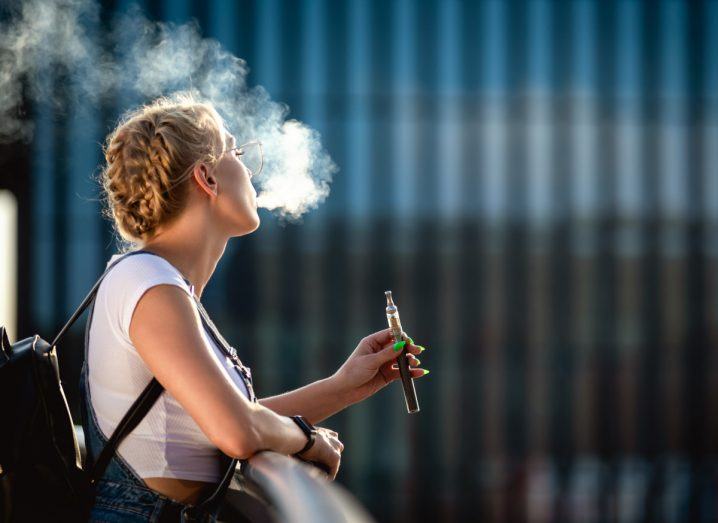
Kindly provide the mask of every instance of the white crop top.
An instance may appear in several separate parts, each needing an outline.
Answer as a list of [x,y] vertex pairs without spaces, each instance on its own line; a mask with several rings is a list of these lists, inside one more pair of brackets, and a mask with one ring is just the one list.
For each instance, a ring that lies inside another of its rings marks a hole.
[[[87,351],[88,379],[91,405],[103,435],[108,438],[129,408],[151,380],[153,376],[129,339],[129,327],[134,309],[141,296],[151,287],[161,284],[170,284],[181,288],[192,298],[192,290],[176,268],[163,258],[152,254],[141,253],[129,256],[112,268],[101,283],[97,293],[90,327]],[[134,470],[140,478],[161,477],[216,482],[220,480],[220,452],[208,439],[196,423],[169,392],[165,390],[143,420],[119,445],[118,453]],[[214,342],[209,333],[202,327],[202,335],[219,365],[230,377],[242,393],[249,398],[249,393],[239,373],[234,370],[231,361]],[[108,265],[120,256],[114,254]]]

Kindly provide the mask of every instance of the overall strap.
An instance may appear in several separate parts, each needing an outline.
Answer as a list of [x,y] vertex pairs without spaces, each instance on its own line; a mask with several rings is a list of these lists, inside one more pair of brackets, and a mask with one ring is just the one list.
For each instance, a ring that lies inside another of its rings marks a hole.
[[[229,461],[228,466],[222,479],[213,493],[202,502],[190,510],[190,512],[198,511],[200,513],[213,513],[222,501],[227,490],[234,476],[235,471],[240,460],[225,455],[224,459]],[[236,354],[236,352],[221,335],[199,300],[195,298],[196,303],[203,323],[205,327],[210,333],[216,343],[226,352]],[[243,380],[250,393],[250,400],[255,402],[257,401],[253,391],[253,387],[250,379],[242,371]]]
[[230,358],[233,362],[241,375],[249,393],[249,400],[252,402],[258,402],[254,389],[253,382],[250,369],[242,363],[235,349],[227,342],[213,322],[200,300],[195,297],[195,302],[200,315],[201,319],[206,331],[208,331],[215,342]]

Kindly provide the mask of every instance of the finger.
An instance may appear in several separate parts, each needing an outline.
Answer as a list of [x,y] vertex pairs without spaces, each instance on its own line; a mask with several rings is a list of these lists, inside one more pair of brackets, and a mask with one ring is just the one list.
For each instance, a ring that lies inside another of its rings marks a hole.
[[383,330],[373,333],[365,337],[364,339],[372,349],[373,352],[381,351],[383,347],[387,344],[392,341],[391,329],[388,328]]
[[411,344],[406,344],[407,352],[408,352],[412,354],[419,354],[425,350],[425,347],[419,345]]
[[[421,360],[414,355],[407,352],[404,356],[407,360],[410,366],[416,366],[420,364]],[[397,368],[398,362],[398,357],[397,360],[391,363],[392,368]]]
[[329,477],[331,477],[333,467],[331,463],[323,461],[319,460],[321,461],[311,461],[310,463],[317,467],[320,470]]
[[332,435],[332,437],[327,438],[330,443],[333,447],[341,452],[344,448],[344,444],[338,439],[338,433],[335,431],[328,429],[323,429],[328,433]]
[[[415,354],[419,354],[425,350],[425,347],[418,345],[414,344],[412,339],[406,336],[404,340],[406,343],[402,348],[408,353]],[[387,348],[393,348],[395,345],[392,338],[389,343],[385,344],[382,348],[383,351]]]
[[341,445],[341,441],[339,440],[338,435],[336,432],[332,431],[327,431],[331,433],[327,438],[331,445],[335,447],[339,447]]
[[[391,366],[393,367],[385,372],[385,378],[389,383],[400,378],[400,370],[395,366]],[[413,378],[418,378],[428,374],[428,370],[419,368],[410,368],[410,376]]]
[[332,480],[336,479],[340,465],[341,457],[339,454],[339,457],[336,462],[334,466],[332,468],[332,476],[331,474]]
[[425,347],[416,344],[412,338],[405,334],[404,338],[407,342],[406,347],[406,352],[413,354],[419,354],[425,350]]
[[387,345],[381,350],[370,356],[374,358],[374,364],[378,367],[384,364],[396,359],[401,353],[400,349],[396,351],[393,344]]

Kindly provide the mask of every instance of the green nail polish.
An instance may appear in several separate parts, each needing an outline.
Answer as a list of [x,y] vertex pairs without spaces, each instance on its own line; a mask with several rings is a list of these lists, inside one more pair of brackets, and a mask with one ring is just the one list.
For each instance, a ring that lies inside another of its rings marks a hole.
[[403,348],[405,346],[406,342],[404,341],[399,341],[401,342],[396,342],[394,345],[394,351],[396,352]]
[[422,346],[416,346],[420,349],[420,353],[424,351],[426,349]]
[[421,363],[421,359],[420,361],[417,357],[417,365],[420,365]]
[[425,375],[429,373],[430,371],[427,369],[425,369],[423,375]]
[[414,345],[414,342],[412,338],[410,337],[408,337],[408,341],[409,341],[411,345]]

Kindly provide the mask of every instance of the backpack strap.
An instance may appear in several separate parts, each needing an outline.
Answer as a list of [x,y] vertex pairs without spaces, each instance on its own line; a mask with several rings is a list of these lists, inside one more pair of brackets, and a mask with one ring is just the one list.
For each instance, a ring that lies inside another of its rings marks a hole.
[[103,279],[116,264],[127,257],[145,252],[141,250],[136,250],[125,254],[108,266],[106,269],[96,282],[83,301],[57,335],[52,342],[50,346],[55,348],[60,339],[78,319],[96,296],[99,287]]
[[[116,448],[124,437],[135,428],[158,399],[163,390],[162,386],[154,377],[130,408],[118,425],[118,426],[94,463],[89,478],[93,485],[103,474]],[[95,298],[101,283],[112,268],[127,257],[146,252],[140,249],[125,254],[110,264],[98,279],[82,302],[54,339],[50,347],[56,347],[58,342],[83,313]]]
[[146,415],[155,403],[164,390],[164,387],[158,382],[156,378],[153,378],[123,417],[100,453],[92,468],[89,478],[92,485],[95,485],[98,480],[102,477],[112,457],[120,443],[141,421]]

